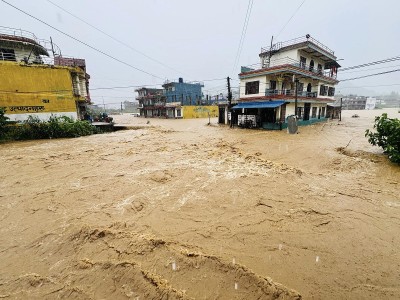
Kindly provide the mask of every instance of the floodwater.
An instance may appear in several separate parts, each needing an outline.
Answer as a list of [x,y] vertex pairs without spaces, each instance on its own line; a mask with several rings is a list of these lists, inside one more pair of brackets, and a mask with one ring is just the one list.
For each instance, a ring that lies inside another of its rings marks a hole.
[[[337,120],[301,128],[299,134],[290,135],[283,131],[269,131],[234,129],[216,124],[216,119],[209,119],[178,120],[144,119],[126,115],[114,117],[118,122],[133,125],[130,130],[73,139],[19,142],[0,145],[0,298],[11,299],[240,299],[370,299],[400,299],[400,233],[400,167],[389,162],[378,147],[371,147],[364,136],[365,129],[372,127],[374,117],[384,110],[370,111],[344,111],[342,123]],[[396,109],[386,110],[390,115],[400,117]],[[360,118],[350,118],[356,112]]]

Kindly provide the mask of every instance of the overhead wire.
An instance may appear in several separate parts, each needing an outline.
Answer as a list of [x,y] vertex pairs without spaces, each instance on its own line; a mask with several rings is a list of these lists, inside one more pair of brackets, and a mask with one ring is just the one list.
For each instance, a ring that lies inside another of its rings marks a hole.
[[[392,65],[390,66],[382,67],[369,69],[363,70],[359,70],[353,71],[354,70],[343,71],[347,74],[352,73],[362,72],[366,72],[375,70],[384,69],[396,67],[399,67],[400,65]],[[342,70],[341,73],[343,72]]]
[[359,79],[375,76],[391,73],[392,73],[400,71],[400,69],[394,69],[396,70],[392,70],[384,72],[383,72],[372,74],[370,74],[362,76],[351,78],[340,80],[341,82],[345,81],[349,81]]
[[50,0],[45,0],[48,2],[57,7],[68,14],[101,33],[106,36],[118,43],[141,55],[149,59],[150,60],[155,62],[167,68],[179,73],[188,75],[184,73],[170,66],[169,66],[162,62],[146,54],[141,51],[136,49],[130,45],[116,38],[95,26],[89,23],[83,19],[78,16],[77,16],[64,8]]
[[377,61],[372,62],[359,65],[348,67],[346,67],[338,70],[341,72],[343,72],[349,70],[366,67],[378,64],[380,64],[395,61],[400,60],[400,56],[396,56],[396,57],[389,58]]
[[253,4],[253,0],[249,0],[245,17],[244,23],[242,29],[241,35],[236,55],[234,62],[232,73],[234,73],[240,58],[241,53],[245,37],[247,30],[247,28],[250,17]]
[[0,0],[11,7],[32,18],[51,28],[64,35],[91,49],[112,59],[120,63],[138,71],[162,80],[165,79],[161,77],[134,66],[103,51],[87,43],[82,41],[63,31],[38,18],[19,8],[8,2],[4,0]]
[[395,83],[397,84],[391,84],[377,85],[373,85],[357,86],[338,87],[339,89],[356,88],[364,88],[379,87],[396,86],[400,85],[400,83]]
[[286,27],[296,14],[302,6],[306,0],[303,0],[301,4],[300,4],[292,15],[285,24],[276,36],[276,38],[279,36]]

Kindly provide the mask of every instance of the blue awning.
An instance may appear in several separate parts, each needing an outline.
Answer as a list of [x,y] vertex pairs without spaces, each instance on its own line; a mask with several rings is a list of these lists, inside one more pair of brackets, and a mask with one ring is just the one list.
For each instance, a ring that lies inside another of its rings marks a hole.
[[262,102],[245,102],[239,103],[231,109],[241,109],[262,108],[275,108],[280,106],[284,104],[286,102],[284,101],[266,101]]

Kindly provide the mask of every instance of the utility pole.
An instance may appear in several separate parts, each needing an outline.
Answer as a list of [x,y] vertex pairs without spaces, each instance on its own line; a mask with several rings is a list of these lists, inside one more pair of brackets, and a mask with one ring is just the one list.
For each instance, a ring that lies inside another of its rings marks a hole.
[[232,113],[231,114],[231,124],[230,124],[232,128],[233,123],[234,125],[233,118],[233,112],[231,111],[232,99],[232,95],[230,83],[230,78],[228,75],[227,79],[228,95],[228,112]]
[[342,111],[342,98],[340,98],[340,108],[339,121],[341,121]]
[[123,108],[123,102],[121,102],[121,114],[122,116]]
[[55,58],[55,52],[52,40],[52,37],[50,37],[51,49],[52,49],[53,59]]
[[298,117],[298,86],[299,80],[297,77],[295,80],[295,116]]

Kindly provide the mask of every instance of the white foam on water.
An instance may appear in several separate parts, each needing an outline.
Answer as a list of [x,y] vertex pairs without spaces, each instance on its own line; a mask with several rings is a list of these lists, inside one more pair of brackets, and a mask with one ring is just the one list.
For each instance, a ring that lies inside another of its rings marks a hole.
[[236,263],[235,258],[233,258],[232,263],[235,264]]
[[236,281],[234,285],[235,290],[238,290],[238,283]]
[[176,263],[174,262],[172,262],[172,270],[175,271],[176,269]]
[[316,256],[316,263],[320,262],[319,261],[319,256]]
[[282,250],[283,246],[282,244],[279,244],[278,247],[279,250]]

